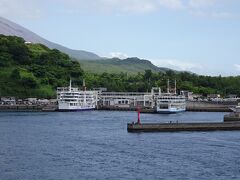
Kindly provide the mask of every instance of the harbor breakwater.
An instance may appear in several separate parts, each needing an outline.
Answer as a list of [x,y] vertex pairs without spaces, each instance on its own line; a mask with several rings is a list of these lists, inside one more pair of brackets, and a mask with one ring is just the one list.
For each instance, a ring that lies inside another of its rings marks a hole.
[[188,131],[227,131],[240,130],[240,122],[212,122],[210,123],[143,123],[145,124],[137,123],[131,123],[127,124],[127,128],[128,132],[169,132]]

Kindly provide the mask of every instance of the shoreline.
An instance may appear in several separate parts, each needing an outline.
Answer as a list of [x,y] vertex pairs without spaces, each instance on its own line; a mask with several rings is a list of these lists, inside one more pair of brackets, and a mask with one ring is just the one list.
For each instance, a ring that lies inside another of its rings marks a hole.
[[[59,112],[58,109],[57,105],[0,105],[0,112]],[[232,112],[232,111],[228,106],[222,107],[224,106],[218,107],[212,107],[204,106],[206,107],[200,106],[188,107],[188,105],[186,111],[193,112]],[[105,106],[99,106],[94,110],[98,110],[100,111],[104,110],[109,111],[136,111],[136,108],[138,107],[123,107]],[[154,108],[142,108],[140,112],[143,113],[157,113]]]

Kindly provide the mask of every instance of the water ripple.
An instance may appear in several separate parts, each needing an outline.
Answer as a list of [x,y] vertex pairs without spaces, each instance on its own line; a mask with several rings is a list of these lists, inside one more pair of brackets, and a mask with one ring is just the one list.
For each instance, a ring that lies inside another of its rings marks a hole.
[[[240,132],[196,132],[129,134],[126,129],[126,123],[136,120],[136,113],[129,112],[90,111],[92,112],[58,113],[0,113],[0,179],[88,179],[240,179]],[[142,114],[142,121],[147,122],[158,122],[177,121],[181,122],[198,121],[222,121],[224,113],[188,113],[190,112],[177,115],[168,115]]]

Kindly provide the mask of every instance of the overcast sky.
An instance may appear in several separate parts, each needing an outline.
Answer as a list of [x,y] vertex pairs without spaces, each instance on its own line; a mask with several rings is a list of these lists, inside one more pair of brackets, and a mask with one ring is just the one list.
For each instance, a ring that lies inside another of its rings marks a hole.
[[101,56],[114,57],[137,57],[151,60],[155,65],[168,67],[180,70],[187,70],[201,74],[212,75],[240,75],[240,0],[0,0],[0,16],[7,18],[29,29],[43,37],[49,40],[63,45],[73,49],[80,49],[94,52]]

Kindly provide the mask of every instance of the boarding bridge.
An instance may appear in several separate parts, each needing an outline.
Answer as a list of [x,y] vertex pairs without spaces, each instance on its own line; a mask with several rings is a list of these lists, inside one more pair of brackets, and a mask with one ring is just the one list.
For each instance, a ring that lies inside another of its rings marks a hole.
[[160,95],[161,93],[161,89],[159,88],[152,88],[152,90],[149,94],[149,92],[99,92],[99,100],[98,105],[103,106],[121,107],[128,108],[137,107],[154,108],[156,100],[156,96]]

